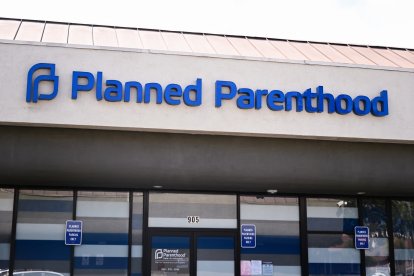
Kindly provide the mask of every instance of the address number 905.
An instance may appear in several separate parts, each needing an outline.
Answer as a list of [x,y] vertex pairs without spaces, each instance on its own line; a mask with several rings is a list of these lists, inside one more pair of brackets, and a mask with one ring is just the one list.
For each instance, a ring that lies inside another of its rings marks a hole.
[[199,223],[200,219],[199,216],[187,216],[187,222],[191,224],[198,223]]

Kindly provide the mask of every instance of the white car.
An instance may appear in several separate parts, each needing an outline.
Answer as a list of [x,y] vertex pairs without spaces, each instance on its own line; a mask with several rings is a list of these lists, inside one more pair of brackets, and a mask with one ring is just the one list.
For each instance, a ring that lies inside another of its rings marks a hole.
[[[65,275],[60,273],[49,271],[15,271],[14,273],[13,271],[13,276],[17,275],[22,276],[65,276]],[[7,270],[0,270],[0,276],[9,276],[9,271]]]

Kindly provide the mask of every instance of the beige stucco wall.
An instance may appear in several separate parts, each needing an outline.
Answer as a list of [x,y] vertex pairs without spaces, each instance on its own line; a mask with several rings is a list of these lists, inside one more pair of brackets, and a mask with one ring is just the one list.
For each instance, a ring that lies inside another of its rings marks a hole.
[[[17,43],[0,43],[0,124],[15,125],[30,125],[87,128],[120,129],[135,131],[151,131],[281,137],[362,141],[373,141],[414,143],[414,71],[382,68],[365,68],[331,64],[286,63],[268,60],[254,60],[183,55],[171,53],[153,53],[146,51],[135,51]],[[239,87],[302,92],[306,89],[323,85],[325,91],[336,96],[343,93],[353,96],[365,95],[371,98],[378,96],[383,89],[388,90],[389,116],[377,117],[370,115],[358,116],[352,113],[345,115],[322,113],[271,111],[264,105],[261,110],[241,110],[236,107],[236,100],[226,101],[220,109],[214,106],[215,80],[227,80],[235,82]],[[130,102],[117,102],[97,101],[93,92],[82,92],[76,101],[71,99],[72,71],[88,71],[94,74],[102,70],[104,79],[115,79],[121,81],[158,82],[165,87],[168,83],[177,83],[183,86],[194,84],[197,78],[203,78],[202,94],[202,105],[197,107],[189,107],[183,104],[174,106],[163,103],[158,105],[153,102],[149,104]],[[56,63],[56,73],[60,76],[58,96],[53,101],[25,102],[27,73],[31,66],[39,62]]]

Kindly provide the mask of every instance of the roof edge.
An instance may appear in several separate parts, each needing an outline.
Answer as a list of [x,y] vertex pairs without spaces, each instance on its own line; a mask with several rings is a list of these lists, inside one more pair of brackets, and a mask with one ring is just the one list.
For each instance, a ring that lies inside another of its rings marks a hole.
[[146,28],[127,26],[120,26],[100,24],[86,23],[82,23],[59,21],[49,20],[27,19],[23,19],[4,17],[0,16],[0,20],[11,20],[23,22],[35,22],[42,23],[61,24],[74,25],[96,27],[116,28],[123,29],[131,29],[140,30],[155,31],[185,34],[207,35],[211,35],[227,37],[232,37],[247,38],[269,40],[290,42],[309,43],[331,45],[349,46],[364,47],[378,49],[385,49],[402,50],[413,51],[414,53],[414,48],[398,47],[390,46],[372,45],[345,43],[331,42],[321,41],[305,40],[287,39],[268,37],[255,36],[241,35],[232,34],[214,33],[204,32],[182,31],[162,29]]

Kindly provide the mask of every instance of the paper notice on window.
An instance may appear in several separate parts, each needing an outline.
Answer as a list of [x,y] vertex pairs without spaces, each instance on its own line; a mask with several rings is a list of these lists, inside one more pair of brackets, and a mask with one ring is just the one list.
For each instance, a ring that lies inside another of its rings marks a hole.
[[251,268],[252,274],[250,275],[262,275],[262,261],[260,260],[251,260]]
[[262,273],[264,273],[261,275],[271,275],[273,276],[273,266],[272,262],[263,262],[262,269],[263,267],[262,271],[263,269]]
[[248,276],[252,275],[251,264],[251,263],[252,262],[243,260],[242,262],[241,260],[241,273],[239,273],[243,276]]

